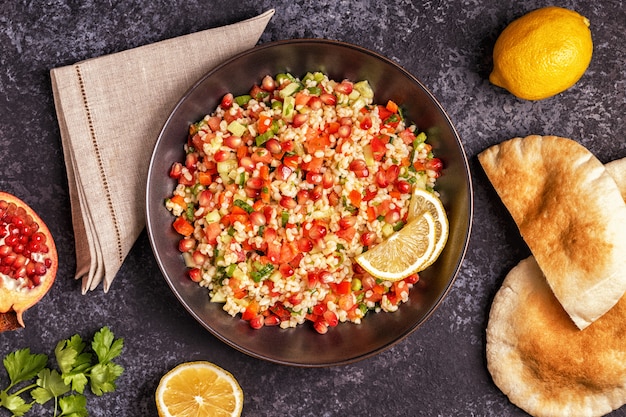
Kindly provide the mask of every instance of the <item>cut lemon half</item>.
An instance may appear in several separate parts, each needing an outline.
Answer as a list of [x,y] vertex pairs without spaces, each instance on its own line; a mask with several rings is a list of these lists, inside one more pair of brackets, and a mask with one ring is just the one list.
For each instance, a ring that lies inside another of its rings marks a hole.
[[409,222],[413,219],[418,217],[425,212],[429,212],[433,217],[435,221],[435,247],[429,259],[423,266],[425,268],[435,262],[443,250],[447,242],[449,233],[449,224],[445,209],[440,199],[433,193],[416,187],[413,191],[408,211],[407,220]]
[[391,281],[398,281],[422,270],[424,265],[429,259],[435,247],[435,221],[431,213],[427,211],[410,221],[400,230],[391,235],[388,239],[354,258],[359,265],[374,277]]
[[177,366],[163,376],[157,388],[155,396],[159,417],[231,417],[240,416],[243,408],[243,392],[233,375],[221,368],[209,362],[201,361],[183,363]]

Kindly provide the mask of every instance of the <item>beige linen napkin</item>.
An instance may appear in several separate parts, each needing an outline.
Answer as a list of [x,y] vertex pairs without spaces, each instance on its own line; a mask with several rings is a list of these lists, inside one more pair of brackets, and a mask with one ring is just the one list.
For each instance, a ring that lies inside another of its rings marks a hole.
[[235,24],[203,31],[50,70],[54,98],[68,177],[77,260],[76,279],[82,279],[82,293],[93,290],[102,282],[105,293],[145,225],[145,185],[150,158],[160,129],[180,97],[206,72],[221,62],[255,45],[275,11],[270,10],[260,15]]

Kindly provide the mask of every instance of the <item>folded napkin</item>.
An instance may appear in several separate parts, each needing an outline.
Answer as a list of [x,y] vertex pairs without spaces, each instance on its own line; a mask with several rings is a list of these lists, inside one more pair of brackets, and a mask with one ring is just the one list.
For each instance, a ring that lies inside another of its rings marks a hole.
[[270,10],[260,15],[235,24],[203,31],[50,70],[54,98],[68,178],[76,249],[77,268],[75,277],[82,280],[82,293],[93,290],[102,282],[106,293],[123,262],[145,225],[145,187],[149,162],[160,129],[177,102],[193,83],[214,66],[240,52],[253,47],[258,41],[275,10]]

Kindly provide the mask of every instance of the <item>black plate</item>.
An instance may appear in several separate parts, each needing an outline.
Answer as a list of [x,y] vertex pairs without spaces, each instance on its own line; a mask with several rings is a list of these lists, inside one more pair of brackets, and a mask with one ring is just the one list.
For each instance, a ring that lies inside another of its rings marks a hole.
[[[421,82],[396,64],[378,54],[360,47],[335,41],[300,39],[265,44],[238,55],[207,73],[181,99],[166,122],[155,145],[148,174],[146,202],[148,235],[160,269],[175,295],[194,318],[220,340],[251,356],[282,364],[307,367],[317,367],[344,364],[363,359],[387,349],[417,329],[433,312],[448,292],[458,272],[467,247],[471,227],[473,199],[470,174],[466,155],[457,133],[442,107]],[[317,334],[310,324],[293,329],[270,327],[254,330],[239,317],[233,318],[222,310],[222,304],[209,303],[207,291],[186,277],[186,268],[177,247],[180,236],[172,229],[173,216],[164,208],[164,199],[170,196],[176,184],[168,175],[172,163],[184,159],[183,148],[189,125],[215,109],[224,94],[231,91],[236,95],[246,93],[266,75],[289,72],[298,77],[313,71],[322,71],[332,79],[368,80],[375,91],[375,103],[384,103],[391,99],[405,107],[405,117],[427,133],[436,155],[444,161],[444,174],[438,181],[436,187],[447,210],[450,226],[449,240],[437,262],[420,274],[420,281],[410,293],[410,300],[393,313],[368,313],[360,325],[341,323],[324,335]]]

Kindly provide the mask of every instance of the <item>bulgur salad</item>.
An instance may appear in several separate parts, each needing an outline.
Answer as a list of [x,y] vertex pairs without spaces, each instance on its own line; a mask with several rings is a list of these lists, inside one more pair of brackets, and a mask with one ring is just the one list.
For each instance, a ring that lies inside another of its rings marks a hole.
[[164,205],[176,217],[172,225],[182,237],[178,244],[191,279],[208,289],[210,301],[224,304],[223,309],[234,317],[238,314],[254,328],[273,325],[289,328],[309,321],[320,334],[341,322],[359,323],[368,311],[396,311],[399,304],[407,301],[410,289],[419,279],[417,273],[395,282],[379,280],[366,273],[354,260],[355,256],[378,244],[404,226],[414,186],[431,192],[443,167],[442,161],[434,156],[426,135],[404,119],[401,109],[396,103],[373,104],[374,94],[368,81],[332,80],[321,72],[308,73],[300,79],[288,73],[265,77],[245,95],[226,94],[215,111],[189,127],[185,161],[173,162],[169,175],[177,181],[177,186]]

